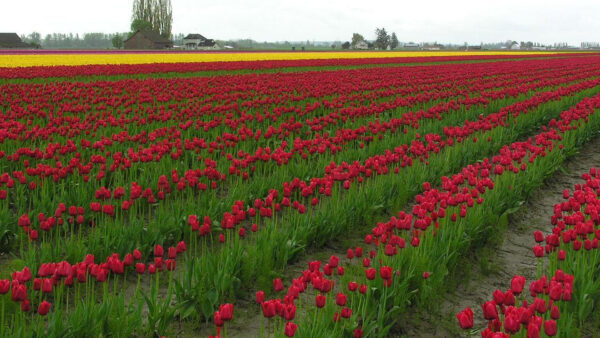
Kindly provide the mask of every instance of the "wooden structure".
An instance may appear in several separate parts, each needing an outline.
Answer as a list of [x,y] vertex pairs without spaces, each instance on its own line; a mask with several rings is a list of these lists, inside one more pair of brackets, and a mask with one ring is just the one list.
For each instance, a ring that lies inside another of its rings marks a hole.
[[156,32],[149,30],[138,30],[130,37],[124,41],[124,45],[125,49],[165,49],[173,47],[173,42],[170,40],[161,36],[161,35]]
[[23,42],[19,36],[15,33],[0,33],[0,48],[32,48],[32,46],[28,44]]

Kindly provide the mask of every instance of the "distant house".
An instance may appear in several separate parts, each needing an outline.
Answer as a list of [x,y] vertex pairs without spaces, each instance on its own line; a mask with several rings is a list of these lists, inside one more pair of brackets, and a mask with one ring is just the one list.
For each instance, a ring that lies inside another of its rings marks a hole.
[[512,50],[520,50],[520,46],[517,42],[513,42],[509,48]]
[[364,41],[360,41],[355,44],[354,49],[361,50],[367,50],[369,47],[367,42],[363,40]]
[[24,43],[19,36],[15,33],[0,33],[0,48],[32,48],[31,44]]
[[212,49],[216,47],[216,42],[212,39],[208,39],[200,34],[189,34],[182,40],[186,50],[187,49],[193,50],[198,49]]
[[444,46],[440,44],[436,43],[432,44],[428,43],[425,43],[422,47],[423,50],[430,51],[438,51],[444,48]]
[[148,30],[138,30],[130,37],[126,40],[124,42],[125,49],[164,49],[173,47],[173,42],[170,40],[161,36],[160,34],[154,31]]
[[419,44],[411,42],[403,44],[403,49],[406,50],[420,50],[421,48],[421,46]]

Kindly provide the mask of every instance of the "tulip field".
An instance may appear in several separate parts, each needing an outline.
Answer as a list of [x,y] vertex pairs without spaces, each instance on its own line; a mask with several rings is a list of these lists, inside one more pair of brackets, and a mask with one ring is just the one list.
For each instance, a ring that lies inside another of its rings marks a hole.
[[[448,291],[463,263],[494,237],[513,212],[586,143],[600,136],[600,53],[449,53],[445,54],[377,53],[74,53],[0,54],[0,337],[99,337],[207,336],[218,337],[386,337],[402,335],[403,319],[418,310],[433,309]],[[531,233],[537,243],[530,252],[538,258],[537,279],[529,280],[517,273],[485,301],[452,314],[457,335],[491,337],[581,337],[583,327],[594,319],[600,297],[600,168],[590,168],[547,217],[553,231]],[[351,243],[351,237],[361,239],[324,259],[318,253],[336,243]],[[476,325],[476,315],[485,320],[486,326]]]

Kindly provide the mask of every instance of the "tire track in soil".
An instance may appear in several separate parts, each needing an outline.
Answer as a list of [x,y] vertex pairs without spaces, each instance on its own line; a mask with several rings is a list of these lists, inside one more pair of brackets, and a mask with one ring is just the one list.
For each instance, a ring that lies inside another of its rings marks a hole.
[[511,216],[501,244],[496,247],[488,265],[494,271],[486,275],[482,271],[479,263],[476,257],[471,272],[459,284],[456,290],[445,295],[440,301],[439,312],[427,313],[418,310],[399,325],[397,335],[405,337],[459,337],[464,334],[458,325],[455,314],[470,306],[474,312],[474,329],[484,329],[488,322],[482,317],[481,304],[492,298],[492,293],[497,289],[504,291],[510,287],[510,281],[516,273],[526,277],[527,285],[536,278],[536,259],[531,248],[536,244],[533,237],[533,231],[540,230],[546,234],[551,231],[550,217],[553,213],[553,206],[563,200],[561,192],[565,189],[572,191],[575,184],[584,182],[580,176],[592,167],[600,167],[600,137],[596,137],[581,148],[577,154],[562,165],[563,170],[559,170],[551,176],[541,188],[534,192],[519,211]]

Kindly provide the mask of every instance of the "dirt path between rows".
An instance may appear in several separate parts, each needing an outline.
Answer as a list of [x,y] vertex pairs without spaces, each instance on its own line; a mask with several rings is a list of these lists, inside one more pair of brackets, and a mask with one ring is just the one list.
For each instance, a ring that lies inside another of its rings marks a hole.
[[572,191],[575,184],[584,182],[580,176],[592,167],[600,167],[600,136],[582,147],[579,153],[563,165],[564,170],[559,170],[547,180],[546,184],[536,191],[518,212],[512,216],[501,244],[495,248],[484,265],[476,259],[470,274],[465,277],[454,292],[447,294],[441,302],[438,313],[416,313],[408,318],[408,322],[400,323],[398,336],[413,337],[456,337],[462,334],[454,315],[467,307],[471,307],[475,313],[474,328],[483,329],[488,325],[481,312],[481,304],[492,298],[492,294],[497,288],[505,292],[510,286],[510,281],[516,273],[525,277],[528,283],[536,277],[536,259],[531,250],[535,244],[533,232],[537,230],[547,233],[551,230],[550,217],[553,212],[553,206],[562,201],[562,192],[565,188]]

